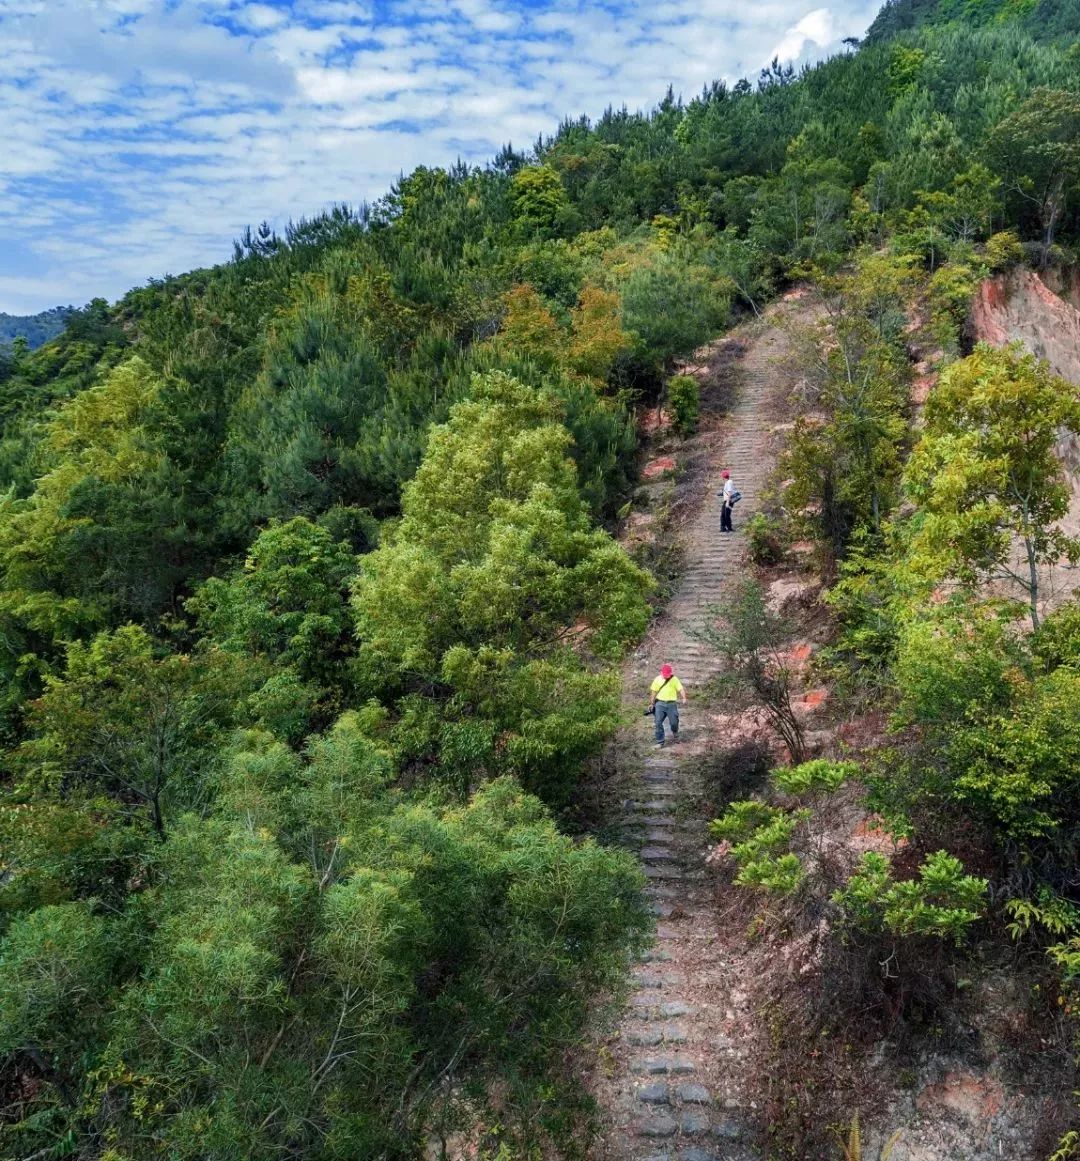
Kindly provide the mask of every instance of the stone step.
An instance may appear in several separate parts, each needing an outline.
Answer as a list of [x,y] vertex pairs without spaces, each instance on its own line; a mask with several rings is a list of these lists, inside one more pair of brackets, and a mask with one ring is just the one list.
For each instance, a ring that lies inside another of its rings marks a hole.
[[680,1149],[676,1152],[667,1151],[660,1153],[651,1153],[642,1161],[730,1161],[731,1154],[724,1152],[717,1152],[708,1147],[690,1146]]
[[636,1047],[653,1047],[686,1043],[689,1037],[685,1027],[678,1024],[668,1024],[666,1025],[647,1025],[638,1029],[633,1029],[628,1032],[626,1039],[629,1044]]
[[676,1116],[679,1136],[695,1138],[704,1136],[710,1132],[711,1122],[708,1116],[698,1111],[684,1110]]
[[678,1130],[678,1125],[672,1117],[667,1115],[660,1115],[640,1119],[633,1125],[633,1131],[637,1136],[649,1139],[666,1139],[674,1137]]
[[661,1030],[649,1027],[638,1030],[633,1030],[627,1033],[626,1038],[629,1044],[636,1047],[653,1047],[664,1043],[664,1038]]
[[638,993],[630,996],[629,1005],[641,1019],[661,1021],[692,1016],[695,1010],[693,1006],[684,1000],[678,999],[661,1000],[655,995],[647,993]]
[[653,1082],[648,1084],[639,1086],[634,1093],[635,1099],[640,1102],[652,1105],[667,1105],[671,1103],[670,1099],[669,1086],[664,1082]]
[[[693,1146],[680,1150],[672,1161],[730,1161],[731,1154],[726,1151],[719,1152],[707,1147]],[[717,1132],[714,1125],[713,1133]]]
[[695,1070],[694,1062],[690,1058],[678,1056],[649,1056],[631,1062],[631,1072],[637,1075],[691,1075]]
[[635,974],[634,980],[638,988],[653,990],[674,987],[681,987],[685,985],[685,977],[679,972],[660,973],[651,971],[640,971]]
[[713,1103],[711,1095],[703,1085],[691,1083],[686,1083],[675,1086],[675,1096],[678,1102],[684,1104],[709,1105]]

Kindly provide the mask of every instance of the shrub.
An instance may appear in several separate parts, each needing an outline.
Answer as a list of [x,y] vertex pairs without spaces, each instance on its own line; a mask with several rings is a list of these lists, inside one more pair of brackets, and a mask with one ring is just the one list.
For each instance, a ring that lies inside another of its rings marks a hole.
[[88,1034],[92,1026],[91,1015],[108,991],[110,964],[114,954],[105,920],[93,914],[89,903],[69,902],[44,907],[15,919],[0,946],[0,1053],[6,1055],[31,1045],[48,1054],[61,1054]]
[[777,520],[762,513],[757,513],[746,522],[744,527],[750,558],[755,564],[766,566],[778,564],[784,559],[784,547],[781,525]]
[[795,766],[776,769],[771,776],[774,786],[786,794],[797,797],[836,791],[847,779],[857,776],[861,769],[855,762],[838,762],[825,759],[815,759]]
[[734,798],[743,798],[761,784],[771,768],[773,761],[769,746],[762,740],[750,739],[730,749],[716,749],[703,756],[698,767],[709,807],[719,812]]
[[1046,618],[1031,638],[1031,647],[1034,657],[1050,671],[1062,665],[1080,668],[1080,600],[1074,599],[1058,608]]
[[1024,261],[1024,248],[1018,236],[1011,230],[996,233],[990,237],[986,244],[984,258],[991,271],[996,273],[1010,269]]
[[711,834],[731,843],[730,855],[739,869],[734,882],[741,886],[757,887],[776,894],[790,894],[802,883],[804,872],[802,861],[789,848],[796,828],[810,817],[808,810],[788,811],[753,800],[731,803],[725,814],[710,824]]
[[1007,707],[1021,660],[1009,623],[988,606],[972,607],[953,601],[901,627],[893,672],[902,695],[901,713],[904,720],[951,732],[955,725],[971,714]]
[[741,868],[735,881],[741,886],[753,886],[777,895],[790,895],[800,886],[804,877],[804,868],[798,856],[791,852],[781,855],[763,854],[747,861]]
[[1011,917],[1006,929],[1013,938],[1018,940],[1033,930],[1039,930],[1055,937],[1071,935],[1080,930],[1080,908],[1067,899],[1055,893],[1051,888],[1044,884],[1038,889],[1034,898],[1012,898],[1005,903],[1005,911]]
[[735,585],[723,606],[711,606],[707,611],[710,620],[690,633],[716,650],[723,661],[720,688],[747,691],[765,711],[770,721],[783,740],[793,763],[803,760],[805,748],[801,724],[791,701],[791,674],[782,661],[781,646],[787,635],[787,626],[766,604],[759,585],[751,579]]
[[[1080,762],[1080,675],[1065,666],[1028,684],[1007,716],[987,715],[985,719],[957,731],[948,749],[954,781],[953,796],[975,814],[989,822],[1000,839],[1028,841],[1053,836],[1075,850],[1074,841],[1068,837],[1080,812],[1080,797],[1074,774]],[[1067,862],[1075,856],[1065,853]]]
[[693,434],[697,427],[700,409],[700,389],[697,380],[688,375],[679,375],[671,378],[668,383],[668,398],[672,413],[673,423],[676,432],[683,437]]
[[744,800],[731,803],[723,815],[710,823],[710,830],[714,837],[724,840],[739,842],[784,814],[781,809],[756,800]]
[[932,327],[936,338],[947,348],[955,349],[962,329],[967,322],[971,302],[983,272],[962,262],[950,262],[938,269],[931,278],[929,284],[929,298],[932,314]]
[[960,860],[944,851],[939,851],[924,860],[916,880],[894,882],[889,860],[877,852],[866,852],[859,866],[844,888],[834,893],[833,898],[850,926],[866,932],[885,930],[897,936],[933,936],[959,943],[985,912],[987,880],[966,874]]

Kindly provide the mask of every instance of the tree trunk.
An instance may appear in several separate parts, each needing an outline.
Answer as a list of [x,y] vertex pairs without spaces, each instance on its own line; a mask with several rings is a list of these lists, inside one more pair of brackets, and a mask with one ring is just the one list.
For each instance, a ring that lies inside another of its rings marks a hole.
[[1047,197],[1044,203],[1044,245],[1043,266],[1049,261],[1049,251],[1053,244],[1057,225],[1062,213],[1065,198],[1064,183],[1064,174],[1060,174],[1055,177]]
[[1037,631],[1040,625],[1038,606],[1039,585],[1037,563],[1034,545],[1030,537],[1025,537],[1024,541],[1028,564],[1029,576],[1028,590],[1029,594],[1030,613],[1033,629]]

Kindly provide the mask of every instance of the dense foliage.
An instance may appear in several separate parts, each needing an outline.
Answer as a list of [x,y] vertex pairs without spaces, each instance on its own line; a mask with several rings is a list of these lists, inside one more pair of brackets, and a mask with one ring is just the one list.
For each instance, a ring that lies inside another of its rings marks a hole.
[[[917,2],[888,8],[867,45],[797,76],[777,63],[752,83],[716,84],[685,105],[670,94],[653,112],[566,122],[525,157],[507,149],[486,168],[417,169],[377,203],[243,236],[230,262],[89,303],[50,344],[0,353],[0,718],[4,751],[0,828],[0,1146],[6,1155],[133,1161],[156,1157],[408,1158],[465,1139],[486,1155],[588,1154],[587,1107],[566,1067],[595,1006],[617,990],[646,926],[637,873],[626,855],[561,833],[554,820],[617,723],[616,661],[646,626],[651,581],[605,530],[635,488],[633,405],[666,394],[683,432],[694,428],[699,399],[672,371],[677,359],[794,278],[817,277],[829,316],[807,362],[804,407],[792,438],[790,503],[845,572],[834,594],[855,663],[880,683],[901,680],[900,710],[920,743],[871,788],[883,813],[937,841],[933,814],[943,805],[982,826],[1021,902],[1072,892],[1080,807],[1072,790],[1076,615],[1055,613],[1026,645],[975,602],[950,634],[918,602],[939,583],[971,586],[997,568],[1010,533],[1028,535],[1035,564],[1059,550],[1060,481],[1048,467],[1047,424],[1074,424],[1073,401],[1031,361],[981,350],[951,370],[912,457],[904,306],[919,295],[946,359],[962,354],[967,303],[981,276],[1022,259],[1057,260],[1080,229],[1072,6],[986,5],[976,28],[931,19]],[[943,835],[909,880],[869,859],[832,899],[857,939],[876,924],[894,941],[960,939],[982,914],[984,885],[952,860]],[[851,771],[800,766],[775,792],[800,801],[744,806],[724,824],[747,884],[797,891],[813,798]],[[780,723],[790,721],[788,690],[769,682],[775,628],[749,589],[725,646]],[[1002,499],[1001,479],[1030,481],[1026,508]],[[762,550],[779,551],[771,523],[759,530]]]

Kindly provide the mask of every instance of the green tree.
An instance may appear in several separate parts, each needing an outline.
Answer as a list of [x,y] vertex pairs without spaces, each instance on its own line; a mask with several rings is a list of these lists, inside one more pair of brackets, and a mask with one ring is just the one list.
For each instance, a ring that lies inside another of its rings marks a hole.
[[161,378],[137,355],[109,371],[103,380],[66,403],[48,423],[42,436],[45,469],[28,499],[10,501],[0,525],[0,557],[7,594],[49,593],[82,603],[87,620],[111,615],[144,616],[161,607],[172,595],[183,571],[181,477],[167,456],[162,442]]
[[570,202],[558,172],[550,165],[525,166],[515,174],[511,182],[511,195],[518,221],[531,231],[550,233],[558,231],[570,207]]
[[963,172],[955,176],[949,190],[923,193],[920,198],[942,231],[949,236],[963,242],[969,242],[989,234],[993,216],[999,205],[1000,180],[982,162],[976,162]]
[[1069,201],[1080,182],[1080,94],[1066,90],[1042,88],[1037,90],[1014,112],[1002,120],[994,129],[988,142],[988,153],[1010,191],[1031,203],[1036,209],[1042,229],[1044,247],[1048,251],[1053,242]]
[[808,370],[806,393],[802,403],[809,414],[798,417],[782,461],[791,481],[784,498],[793,509],[805,512],[834,556],[842,557],[860,527],[877,536],[897,494],[907,426],[905,416],[909,368],[898,338],[904,290],[909,280],[907,267],[871,257],[863,263],[857,276],[826,283],[828,320],[812,338],[805,364]]
[[215,753],[248,694],[257,687],[248,674],[230,665],[225,655],[210,653],[197,658],[181,655],[158,656],[150,636],[138,626],[128,626],[68,645],[63,673],[46,678],[44,694],[33,704],[29,718],[31,737],[17,750],[16,761],[28,790],[52,798],[73,799],[109,796],[120,809],[148,820],[159,837],[165,837],[170,813],[203,805],[208,800]]
[[669,369],[677,355],[687,354],[718,332],[727,320],[730,308],[731,284],[723,277],[691,262],[687,253],[678,248],[649,258],[634,267],[621,285],[624,326],[637,337],[644,357],[652,362],[658,372]]
[[330,531],[300,516],[284,523],[273,523],[259,535],[242,567],[227,579],[210,578],[187,603],[203,634],[223,649],[264,657],[277,664],[293,667],[301,678],[319,688],[341,689],[345,678],[344,667],[351,652],[351,620],[348,603],[349,586],[358,569],[357,559],[348,545],[335,539]]
[[[554,397],[528,390],[505,374],[493,373],[475,383],[472,399],[453,408],[449,422],[433,433],[423,464],[403,496],[403,519],[384,545],[363,560],[353,599],[361,643],[357,667],[371,691],[384,698],[436,689],[475,722],[470,726],[433,718],[427,701],[411,701],[402,723],[416,760],[437,733],[444,757],[466,745],[452,764],[478,772],[516,758],[526,760],[525,777],[566,775],[568,765],[597,746],[613,712],[609,679],[585,672],[577,655],[586,651],[613,658],[642,632],[648,615],[644,597],[652,582],[605,533],[592,529],[569,454],[571,442]],[[561,740],[554,726],[559,720],[567,731]]]
[[1068,510],[1069,490],[1055,449],[1062,434],[1080,432],[1080,397],[1076,388],[1051,373],[1047,365],[1016,346],[996,350],[982,343],[971,356],[947,368],[925,406],[925,429],[905,472],[906,488],[920,508],[911,549],[925,571],[940,578],[954,577],[966,583],[999,578],[1019,587],[1026,596],[1033,627],[1038,628],[1040,616],[1040,567],[1080,557],[1080,540],[1067,534],[1058,523]]

